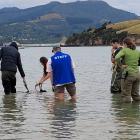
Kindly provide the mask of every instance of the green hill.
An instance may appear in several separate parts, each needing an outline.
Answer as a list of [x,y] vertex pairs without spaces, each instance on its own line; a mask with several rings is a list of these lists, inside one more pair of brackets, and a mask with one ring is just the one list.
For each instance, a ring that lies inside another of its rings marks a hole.
[[110,21],[113,23],[118,22],[125,21],[123,20],[137,19],[138,17],[137,15],[126,11],[114,8],[109,5],[106,2],[102,1],[96,0],[88,1],[90,0],[86,1],[80,1],[68,3],[52,2],[48,4],[34,7],[25,9],[19,9],[14,7],[12,8],[6,8],[0,9],[0,39],[4,41],[10,41],[12,37],[13,38],[18,41],[20,42],[27,43],[41,43],[56,42],[61,40],[64,36],[68,36],[75,32],[80,32],[90,27],[99,27],[104,23]]
[[107,24],[109,23],[103,24],[101,28],[91,28],[85,31],[80,33],[74,34],[67,39],[66,44],[69,45],[84,45],[88,46],[95,45],[109,45],[111,40],[114,38],[118,38],[121,42],[125,37],[129,36],[134,38],[136,42],[136,44],[140,44],[140,20],[129,20],[131,21],[127,21],[111,24]]

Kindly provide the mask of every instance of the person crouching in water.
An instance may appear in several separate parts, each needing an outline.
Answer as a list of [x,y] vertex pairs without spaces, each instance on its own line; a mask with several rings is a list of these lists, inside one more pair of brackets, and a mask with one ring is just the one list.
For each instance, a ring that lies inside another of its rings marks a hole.
[[24,81],[25,79],[25,74],[23,70],[21,60],[20,53],[18,51],[18,46],[16,42],[13,42],[9,45],[11,46],[3,47],[1,48],[0,53],[1,66],[2,78],[2,82],[5,94],[16,93],[16,87],[15,89],[16,83],[16,77],[17,67],[19,71],[21,76],[23,79]]
[[55,97],[60,100],[64,100],[64,93],[65,87],[71,97],[72,100],[76,100],[76,89],[75,82],[76,82],[74,74],[74,64],[71,58],[71,56],[62,52],[60,47],[53,47],[52,53],[53,51],[54,55],[48,60],[47,69],[48,75],[41,81],[40,82],[41,84],[46,80],[51,77],[53,86],[54,86]]
[[113,66],[112,67],[112,72],[113,70],[112,74],[111,85],[110,89],[111,93],[120,93],[121,91],[121,76],[122,72],[121,67],[122,60],[121,59],[120,64],[115,63],[115,57],[119,52],[122,48],[122,46],[120,44],[118,39],[113,39],[111,42],[112,47],[111,54],[111,61]]
[[42,89],[42,84],[38,84],[47,76],[47,65],[48,59],[45,57],[41,57],[40,60],[40,62],[43,67],[43,75],[39,81],[36,85],[37,86],[41,87],[40,88],[40,92],[45,92],[47,91]]
[[125,38],[123,42],[124,44],[124,48],[116,55],[115,59],[118,63],[122,57],[124,57],[125,65],[123,65],[122,82],[123,85],[121,86],[123,87],[122,90],[121,95],[122,93],[122,98],[123,102],[131,102],[131,96],[134,102],[135,101],[140,101],[139,88],[140,80],[139,71],[138,62],[140,58],[140,51],[136,50],[136,47],[131,38]]

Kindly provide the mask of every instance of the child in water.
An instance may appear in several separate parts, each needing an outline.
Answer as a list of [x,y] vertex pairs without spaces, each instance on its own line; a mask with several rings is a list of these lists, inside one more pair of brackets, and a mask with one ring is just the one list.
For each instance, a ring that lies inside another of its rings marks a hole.
[[42,63],[43,69],[43,75],[39,81],[36,85],[37,86],[41,87],[40,88],[40,92],[45,92],[47,91],[42,89],[42,85],[38,83],[40,83],[40,80],[41,82],[43,78],[44,80],[44,78],[47,74],[46,68],[47,70],[47,65],[48,59],[45,57],[41,57],[40,60],[41,65]]

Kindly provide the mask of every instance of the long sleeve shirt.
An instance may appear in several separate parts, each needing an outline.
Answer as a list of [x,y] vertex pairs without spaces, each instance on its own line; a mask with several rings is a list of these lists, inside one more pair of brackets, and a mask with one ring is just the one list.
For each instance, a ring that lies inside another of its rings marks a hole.
[[136,50],[133,50],[128,48],[124,48],[116,55],[115,59],[118,63],[123,56],[124,58],[125,65],[127,65],[126,70],[126,72],[127,70],[129,75],[134,75],[138,73],[139,73],[138,60],[139,62],[140,56],[140,51]]

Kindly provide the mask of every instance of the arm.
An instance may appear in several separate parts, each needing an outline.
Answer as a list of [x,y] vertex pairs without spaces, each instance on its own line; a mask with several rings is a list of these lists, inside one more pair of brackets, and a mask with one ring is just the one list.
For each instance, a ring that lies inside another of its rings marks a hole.
[[25,76],[24,69],[23,71],[21,60],[20,54],[18,54],[17,62],[17,66],[21,76],[22,77],[24,78]]
[[50,78],[51,80],[52,70],[51,63],[51,59],[49,59],[47,63],[47,70],[48,74],[44,77],[43,76],[39,82],[41,84]]
[[40,78],[39,83],[46,77],[44,75]]
[[115,63],[115,58],[114,49],[112,47],[111,52],[111,62],[114,63]]
[[121,58],[125,56],[125,53],[123,48],[115,57],[115,61],[118,62],[119,62]]
[[76,66],[75,63],[71,57],[71,63],[73,71],[73,73]]
[[123,68],[126,68],[128,66],[126,65],[121,63],[121,59],[123,58],[124,60],[125,54],[124,49],[123,49],[120,51],[119,52],[115,57],[115,60],[118,65],[119,66]]
[[47,80],[51,77],[51,72],[47,72],[49,73],[44,77],[43,76],[39,83],[41,84]]
[[76,66],[75,63],[71,57],[71,61],[72,67],[74,70]]
[[43,80],[46,76],[44,73],[43,76],[40,78],[39,83]]
[[0,61],[2,58],[2,47],[0,50]]
[[138,66],[140,66],[140,51],[139,54]]

